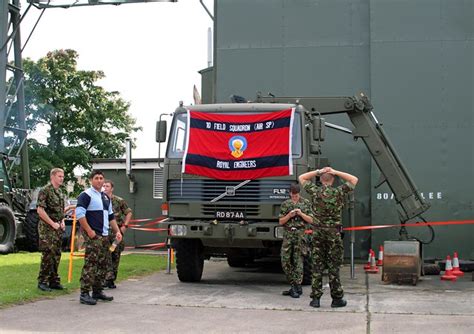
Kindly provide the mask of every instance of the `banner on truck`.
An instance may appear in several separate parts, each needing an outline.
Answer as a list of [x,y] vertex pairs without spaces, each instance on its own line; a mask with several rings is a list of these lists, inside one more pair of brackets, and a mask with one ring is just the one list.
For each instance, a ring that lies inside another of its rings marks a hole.
[[183,173],[199,175],[216,179],[231,180],[245,180],[266,177],[292,175],[293,171],[291,143],[294,113],[294,108],[279,111],[249,115],[241,114],[224,114],[200,112],[188,110],[187,125],[188,133],[182,169]]

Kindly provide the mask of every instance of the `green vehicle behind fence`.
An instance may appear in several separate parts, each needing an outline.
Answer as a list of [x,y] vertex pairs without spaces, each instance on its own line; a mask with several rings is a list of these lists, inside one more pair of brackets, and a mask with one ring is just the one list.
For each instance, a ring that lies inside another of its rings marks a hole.
[[30,210],[31,194],[30,190],[13,188],[11,180],[8,175],[5,163],[1,158],[0,169],[0,254],[6,254],[12,252],[21,246],[29,250],[32,243],[32,238],[37,238],[37,229],[31,229],[27,222]]
[[[0,254],[7,254],[19,250],[33,251],[38,251],[38,228],[39,218],[36,209],[36,198],[38,190],[34,191],[27,189],[14,188],[3,158],[0,164]],[[65,250],[69,248],[70,239],[72,227],[72,217],[66,216],[65,222],[66,226],[66,230],[63,239],[63,249]]]
[[[163,215],[168,216],[169,238],[176,251],[177,276],[184,282],[200,282],[205,260],[212,256],[227,257],[229,266],[244,266],[259,258],[271,256],[279,257],[284,229],[277,224],[281,203],[289,197],[289,185],[296,182],[299,174],[328,165],[328,160],[321,155],[320,142],[324,140],[325,126],[339,128],[325,122],[321,115],[339,113],[347,113],[356,128],[353,132],[354,138],[362,138],[392,190],[405,215],[401,221],[405,221],[424,212],[429,207],[423,201],[371,112],[372,108],[368,99],[363,97],[320,98],[258,98],[256,103],[211,104],[177,108],[173,116],[169,137],[166,138],[167,121],[159,121],[157,125],[157,142],[168,141],[163,174],[164,193],[163,198]],[[219,180],[181,173],[183,156],[187,137],[187,108],[201,112],[229,114],[250,114],[267,113],[295,107],[295,113],[292,132],[293,175],[241,181]],[[309,281],[309,266],[305,266],[305,282]],[[346,132],[351,130],[338,128]]]

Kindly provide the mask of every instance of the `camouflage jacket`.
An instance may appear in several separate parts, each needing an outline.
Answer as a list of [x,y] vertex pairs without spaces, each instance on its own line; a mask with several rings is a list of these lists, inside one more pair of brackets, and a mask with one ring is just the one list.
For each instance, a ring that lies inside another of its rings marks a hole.
[[128,206],[125,200],[118,196],[114,195],[112,197],[112,207],[117,224],[120,226],[124,223],[125,218],[128,213],[132,211]]
[[53,221],[58,222],[64,219],[65,197],[63,193],[61,188],[56,189],[49,183],[40,190],[38,195],[37,206],[44,208],[47,214]]
[[[286,200],[281,204],[279,218],[281,218],[285,216],[294,209],[300,209],[304,213],[312,217],[314,216],[312,210],[310,201],[304,198],[300,197],[299,202],[295,203],[290,199]],[[305,227],[309,227],[310,224],[307,223],[298,215],[290,219],[289,219],[285,226],[290,228],[293,227],[301,228]]]
[[347,182],[342,185],[337,187],[329,186],[319,186],[311,182],[306,182],[304,188],[311,197],[312,201],[314,215],[321,223],[332,226],[333,225],[341,224],[341,213],[345,200],[345,195],[354,189],[354,185],[348,182]]

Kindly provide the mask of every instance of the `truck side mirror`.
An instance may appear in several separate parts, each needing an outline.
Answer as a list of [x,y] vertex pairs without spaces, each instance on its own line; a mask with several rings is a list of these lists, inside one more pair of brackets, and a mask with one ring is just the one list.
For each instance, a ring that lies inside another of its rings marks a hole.
[[167,131],[167,123],[165,120],[161,120],[157,122],[156,127],[156,142],[161,143],[166,141]]
[[324,118],[316,117],[315,116],[312,124],[313,126],[313,140],[318,141],[324,141],[325,137],[325,122]]

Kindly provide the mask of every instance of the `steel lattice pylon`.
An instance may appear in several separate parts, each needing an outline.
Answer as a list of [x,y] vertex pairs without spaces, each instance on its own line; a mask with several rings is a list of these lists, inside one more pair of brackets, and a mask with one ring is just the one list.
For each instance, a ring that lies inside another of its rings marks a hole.
[[[28,149],[26,141],[27,137],[25,110],[25,102],[23,81],[24,77],[21,52],[22,48],[21,43],[20,25],[21,21],[20,8],[20,0],[13,0],[9,1],[1,1],[0,8],[0,94],[0,152],[4,158],[15,161],[21,156],[23,188],[30,188],[28,153]],[[13,133],[14,137],[12,144],[7,148],[5,145],[5,131]],[[7,119],[15,114],[16,124],[11,126],[7,126]],[[9,55],[13,48],[13,60],[9,61]],[[7,82],[13,76],[8,87]]]

